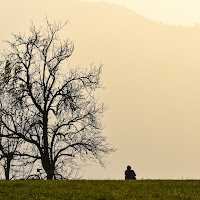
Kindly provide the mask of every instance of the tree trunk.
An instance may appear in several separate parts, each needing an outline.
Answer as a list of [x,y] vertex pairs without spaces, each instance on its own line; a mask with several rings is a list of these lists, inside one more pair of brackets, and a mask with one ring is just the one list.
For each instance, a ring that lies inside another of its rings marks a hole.
[[53,178],[55,167],[55,165],[53,164],[51,164],[50,159],[49,161],[48,155],[44,155],[43,153],[42,158],[42,164],[43,168],[45,171],[47,176],[47,180],[52,180]]
[[5,176],[6,180],[9,180],[9,176],[10,168],[10,163],[11,162],[7,161],[5,169]]
[[11,161],[13,158],[13,154],[9,154],[5,157],[7,158],[5,169],[5,174],[6,180],[10,180],[10,169]]
[[55,164],[54,163],[52,164],[48,156],[48,154],[44,154],[44,152],[41,157],[42,159],[41,158],[43,168],[46,173],[47,177],[48,180],[54,179],[53,178],[55,168]]
[[52,180],[53,179],[54,171],[55,170],[50,169],[52,170],[50,170],[46,172],[47,174],[47,180]]
[[47,112],[44,111],[43,118],[43,138],[44,148],[44,152],[42,156],[42,164],[45,171],[47,175],[47,179],[49,180],[53,179],[54,170],[54,166],[52,166],[49,155],[48,142],[48,117]]
[[48,116],[46,112],[44,112],[43,117],[43,136],[44,150],[44,156],[47,157],[47,155],[49,160],[48,144]]

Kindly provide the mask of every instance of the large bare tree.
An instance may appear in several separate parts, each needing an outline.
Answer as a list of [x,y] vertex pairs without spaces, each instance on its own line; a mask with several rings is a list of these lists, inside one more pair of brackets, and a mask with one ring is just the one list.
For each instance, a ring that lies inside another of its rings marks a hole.
[[54,23],[50,24],[47,19],[45,28],[37,28],[32,24],[30,28],[30,32],[27,36],[20,34],[14,36],[14,41],[6,41],[10,46],[9,50],[5,51],[1,65],[1,89],[10,96],[12,96],[12,107],[14,111],[7,115],[11,121],[14,114],[23,113],[14,120],[12,126],[9,125],[4,117],[1,117],[1,122],[6,129],[11,133],[9,137],[13,137],[22,139],[27,143],[31,145],[32,152],[24,153],[24,156],[29,156],[34,159],[39,159],[47,175],[47,179],[52,179],[58,176],[64,176],[61,170],[69,162],[73,163],[78,158],[82,160],[91,159],[99,160],[101,162],[104,155],[114,151],[106,141],[105,137],[102,134],[102,127],[101,119],[106,107],[102,104],[98,103],[96,90],[102,88],[100,77],[103,66],[97,67],[92,64],[89,70],[79,68],[71,69],[67,63],[68,59],[73,54],[74,44],[66,40],[60,40],[58,33],[66,24]]

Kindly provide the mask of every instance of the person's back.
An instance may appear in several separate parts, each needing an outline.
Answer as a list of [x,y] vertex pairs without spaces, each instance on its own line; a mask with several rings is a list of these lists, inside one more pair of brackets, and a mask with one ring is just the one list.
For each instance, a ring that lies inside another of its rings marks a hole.
[[127,166],[127,170],[125,172],[125,180],[127,180],[136,179],[136,175],[134,171],[130,169],[132,168],[129,166]]

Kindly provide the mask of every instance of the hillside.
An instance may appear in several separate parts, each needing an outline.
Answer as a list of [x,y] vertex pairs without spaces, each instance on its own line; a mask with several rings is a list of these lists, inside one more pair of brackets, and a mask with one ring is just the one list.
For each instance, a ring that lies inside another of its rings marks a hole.
[[181,199],[191,199],[200,200],[200,182],[192,180],[179,180],[181,181],[173,180],[147,180],[135,181],[131,180],[127,181],[117,180],[29,180],[7,181],[1,180],[0,188],[1,192],[0,194],[0,198],[6,200],[16,200],[20,199],[25,200],[30,199],[53,200],[66,200],[64,199],[83,200],[93,199],[100,200],[104,199],[107,200],[122,200],[136,200],[141,199],[156,200],[161,199],[166,200],[170,199],[174,200]]

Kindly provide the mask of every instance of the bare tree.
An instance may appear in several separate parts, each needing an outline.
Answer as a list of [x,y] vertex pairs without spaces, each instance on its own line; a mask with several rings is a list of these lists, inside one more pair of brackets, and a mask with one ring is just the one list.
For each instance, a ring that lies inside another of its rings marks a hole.
[[[41,161],[42,166],[47,175],[47,179],[55,178],[59,175],[63,177],[64,175],[60,169],[68,163],[73,162],[78,158],[84,161],[87,159],[97,159],[102,165],[102,159],[105,154],[111,153],[114,149],[110,147],[102,133],[103,125],[102,127],[101,118],[105,110],[105,106],[97,102],[96,95],[96,90],[102,88],[100,78],[102,66],[98,67],[91,65],[90,70],[85,70],[78,68],[74,69],[70,69],[67,64],[68,59],[72,54],[75,45],[67,40],[61,41],[58,36],[59,31],[63,28],[66,23],[63,25],[55,23],[51,24],[46,19],[46,28],[41,28],[37,29],[33,24],[30,28],[30,33],[27,37],[20,34],[14,35],[14,42],[6,41],[10,46],[10,50],[4,53],[3,59],[1,63],[1,81],[0,85],[4,92],[13,97],[12,106],[14,111],[7,115],[12,122],[12,126],[9,125],[4,117],[1,117],[1,123],[11,134],[6,137],[23,139],[26,143],[30,144],[34,153],[23,153],[22,155]],[[16,112],[22,114],[15,119],[12,119]]]
[[[4,173],[5,175],[5,179],[8,180],[12,179],[13,177],[14,176],[10,177],[11,166],[11,162],[14,158],[14,152],[15,152],[18,145],[16,141],[15,140],[11,140],[7,138],[6,139],[4,138],[0,138],[0,164],[3,168]],[[1,132],[1,127],[0,130]]]
[[[33,164],[37,159],[32,160],[29,158],[35,158],[35,151],[33,156],[30,152],[33,154],[33,146],[32,144],[32,149],[30,144],[26,143],[23,139],[18,136],[14,134],[12,130],[23,132],[23,129],[24,125],[27,121],[22,119],[27,118],[26,114],[19,110],[19,113],[16,106],[14,110],[12,106],[12,104],[13,98],[9,97],[5,93],[1,93],[0,98],[0,164],[3,168],[6,180],[12,179],[16,179],[18,177],[22,177],[23,173],[21,169],[21,167],[27,166],[29,164]],[[2,123],[5,121],[7,123]]]

